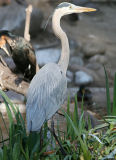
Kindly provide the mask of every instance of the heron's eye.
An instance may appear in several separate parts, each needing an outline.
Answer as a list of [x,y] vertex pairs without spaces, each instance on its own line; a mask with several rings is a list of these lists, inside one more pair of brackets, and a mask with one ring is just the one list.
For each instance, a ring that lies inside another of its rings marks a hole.
[[69,8],[72,9],[72,6],[70,4]]

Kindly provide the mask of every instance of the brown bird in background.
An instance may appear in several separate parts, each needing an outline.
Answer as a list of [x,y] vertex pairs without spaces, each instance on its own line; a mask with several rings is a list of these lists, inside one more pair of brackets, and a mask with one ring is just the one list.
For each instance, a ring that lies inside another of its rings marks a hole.
[[[0,30],[0,48],[4,50],[7,54],[7,55],[12,57],[14,62],[16,65],[17,69],[23,73],[26,78],[32,79],[36,72],[36,58],[34,50],[31,44],[26,40],[22,37],[18,36],[17,36],[6,30],[2,30],[1,32]],[[7,45],[9,46],[9,51],[7,46]]]

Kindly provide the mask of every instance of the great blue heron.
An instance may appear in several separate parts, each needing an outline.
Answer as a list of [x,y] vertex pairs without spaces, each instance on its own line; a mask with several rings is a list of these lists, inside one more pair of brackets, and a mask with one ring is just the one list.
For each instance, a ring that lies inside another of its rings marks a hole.
[[[36,72],[36,57],[34,51],[34,50],[29,42],[24,39],[23,37],[19,36],[17,36],[8,31],[4,30],[0,31],[0,48],[2,48],[7,54],[7,55],[12,57],[18,69],[25,74],[27,74],[30,78],[31,79],[32,79]],[[9,53],[8,50],[6,46],[7,43],[10,46]],[[30,69],[28,68],[29,66],[30,64]]]
[[51,118],[60,107],[63,102],[64,102],[66,94],[67,88],[67,84],[66,73],[69,61],[69,46],[68,39],[65,33],[61,28],[60,25],[60,21],[61,17],[68,14],[77,13],[88,12],[95,11],[95,9],[76,6],[70,3],[64,2],[60,4],[59,4],[55,10],[52,19],[52,26],[55,34],[61,41],[62,48],[60,60],[59,60],[58,64],[53,63],[49,63],[47,64],[39,70],[32,80],[29,87],[27,96],[26,111],[27,123],[27,127],[28,131],[39,131],[42,126],[44,122]]

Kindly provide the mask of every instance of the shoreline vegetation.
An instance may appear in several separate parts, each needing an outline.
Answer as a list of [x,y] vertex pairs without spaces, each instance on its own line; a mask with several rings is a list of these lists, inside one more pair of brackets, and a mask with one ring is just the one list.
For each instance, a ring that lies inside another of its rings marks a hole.
[[[71,114],[70,109],[70,98],[68,98],[67,108],[67,112],[62,111],[65,117],[67,122],[67,127],[66,125],[67,131],[61,132],[57,122],[57,129],[55,129],[55,133],[57,136],[57,138],[61,145],[59,145],[54,136],[50,131],[46,122],[43,126],[41,132],[35,132],[27,133],[25,123],[20,112],[19,113],[18,107],[13,105],[13,104],[3,91],[0,90],[0,93],[3,98],[6,108],[9,121],[9,128],[7,128],[5,121],[2,114],[0,114],[3,123],[8,135],[8,139],[4,139],[1,126],[0,127],[0,160],[6,160],[10,159],[15,160],[36,160],[41,159],[50,160],[55,159],[60,160],[64,159],[65,160],[75,160],[79,159],[83,160],[100,159],[104,160],[107,159],[116,159],[116,101],[115,97],[116,89],[116,73],[114,79],[114,92],[113,105],[111,106],[108,77],[104,67],[106,79],[106,85],[107,107],[107,116],[103,117],[101,124],[92,129],[91,120],[88,118],[88,122],[85,122],[84,117],[84,102],[82,99],[82,106],[81,111],[82,109],[81,117],[79,117],[78,112],[78,103],[75,95],[75,105],[73,114]],[[66,152],[63,155],[62,149]]]

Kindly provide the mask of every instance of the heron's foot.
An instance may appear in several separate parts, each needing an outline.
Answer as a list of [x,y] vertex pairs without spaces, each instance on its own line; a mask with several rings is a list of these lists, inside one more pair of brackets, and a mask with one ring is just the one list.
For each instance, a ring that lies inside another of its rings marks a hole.
[[51,128],[54,133],[55,133],[54,124],[54,120],[52,115],[51,124]]
[[56,141],[60,147],[61,153],[66,156],[67,154],[61,143],[58,138],[56,134],[55,133],[53,121],[51,123],[51,128],[49,128],[49,129],[51,133],[54,137]]

